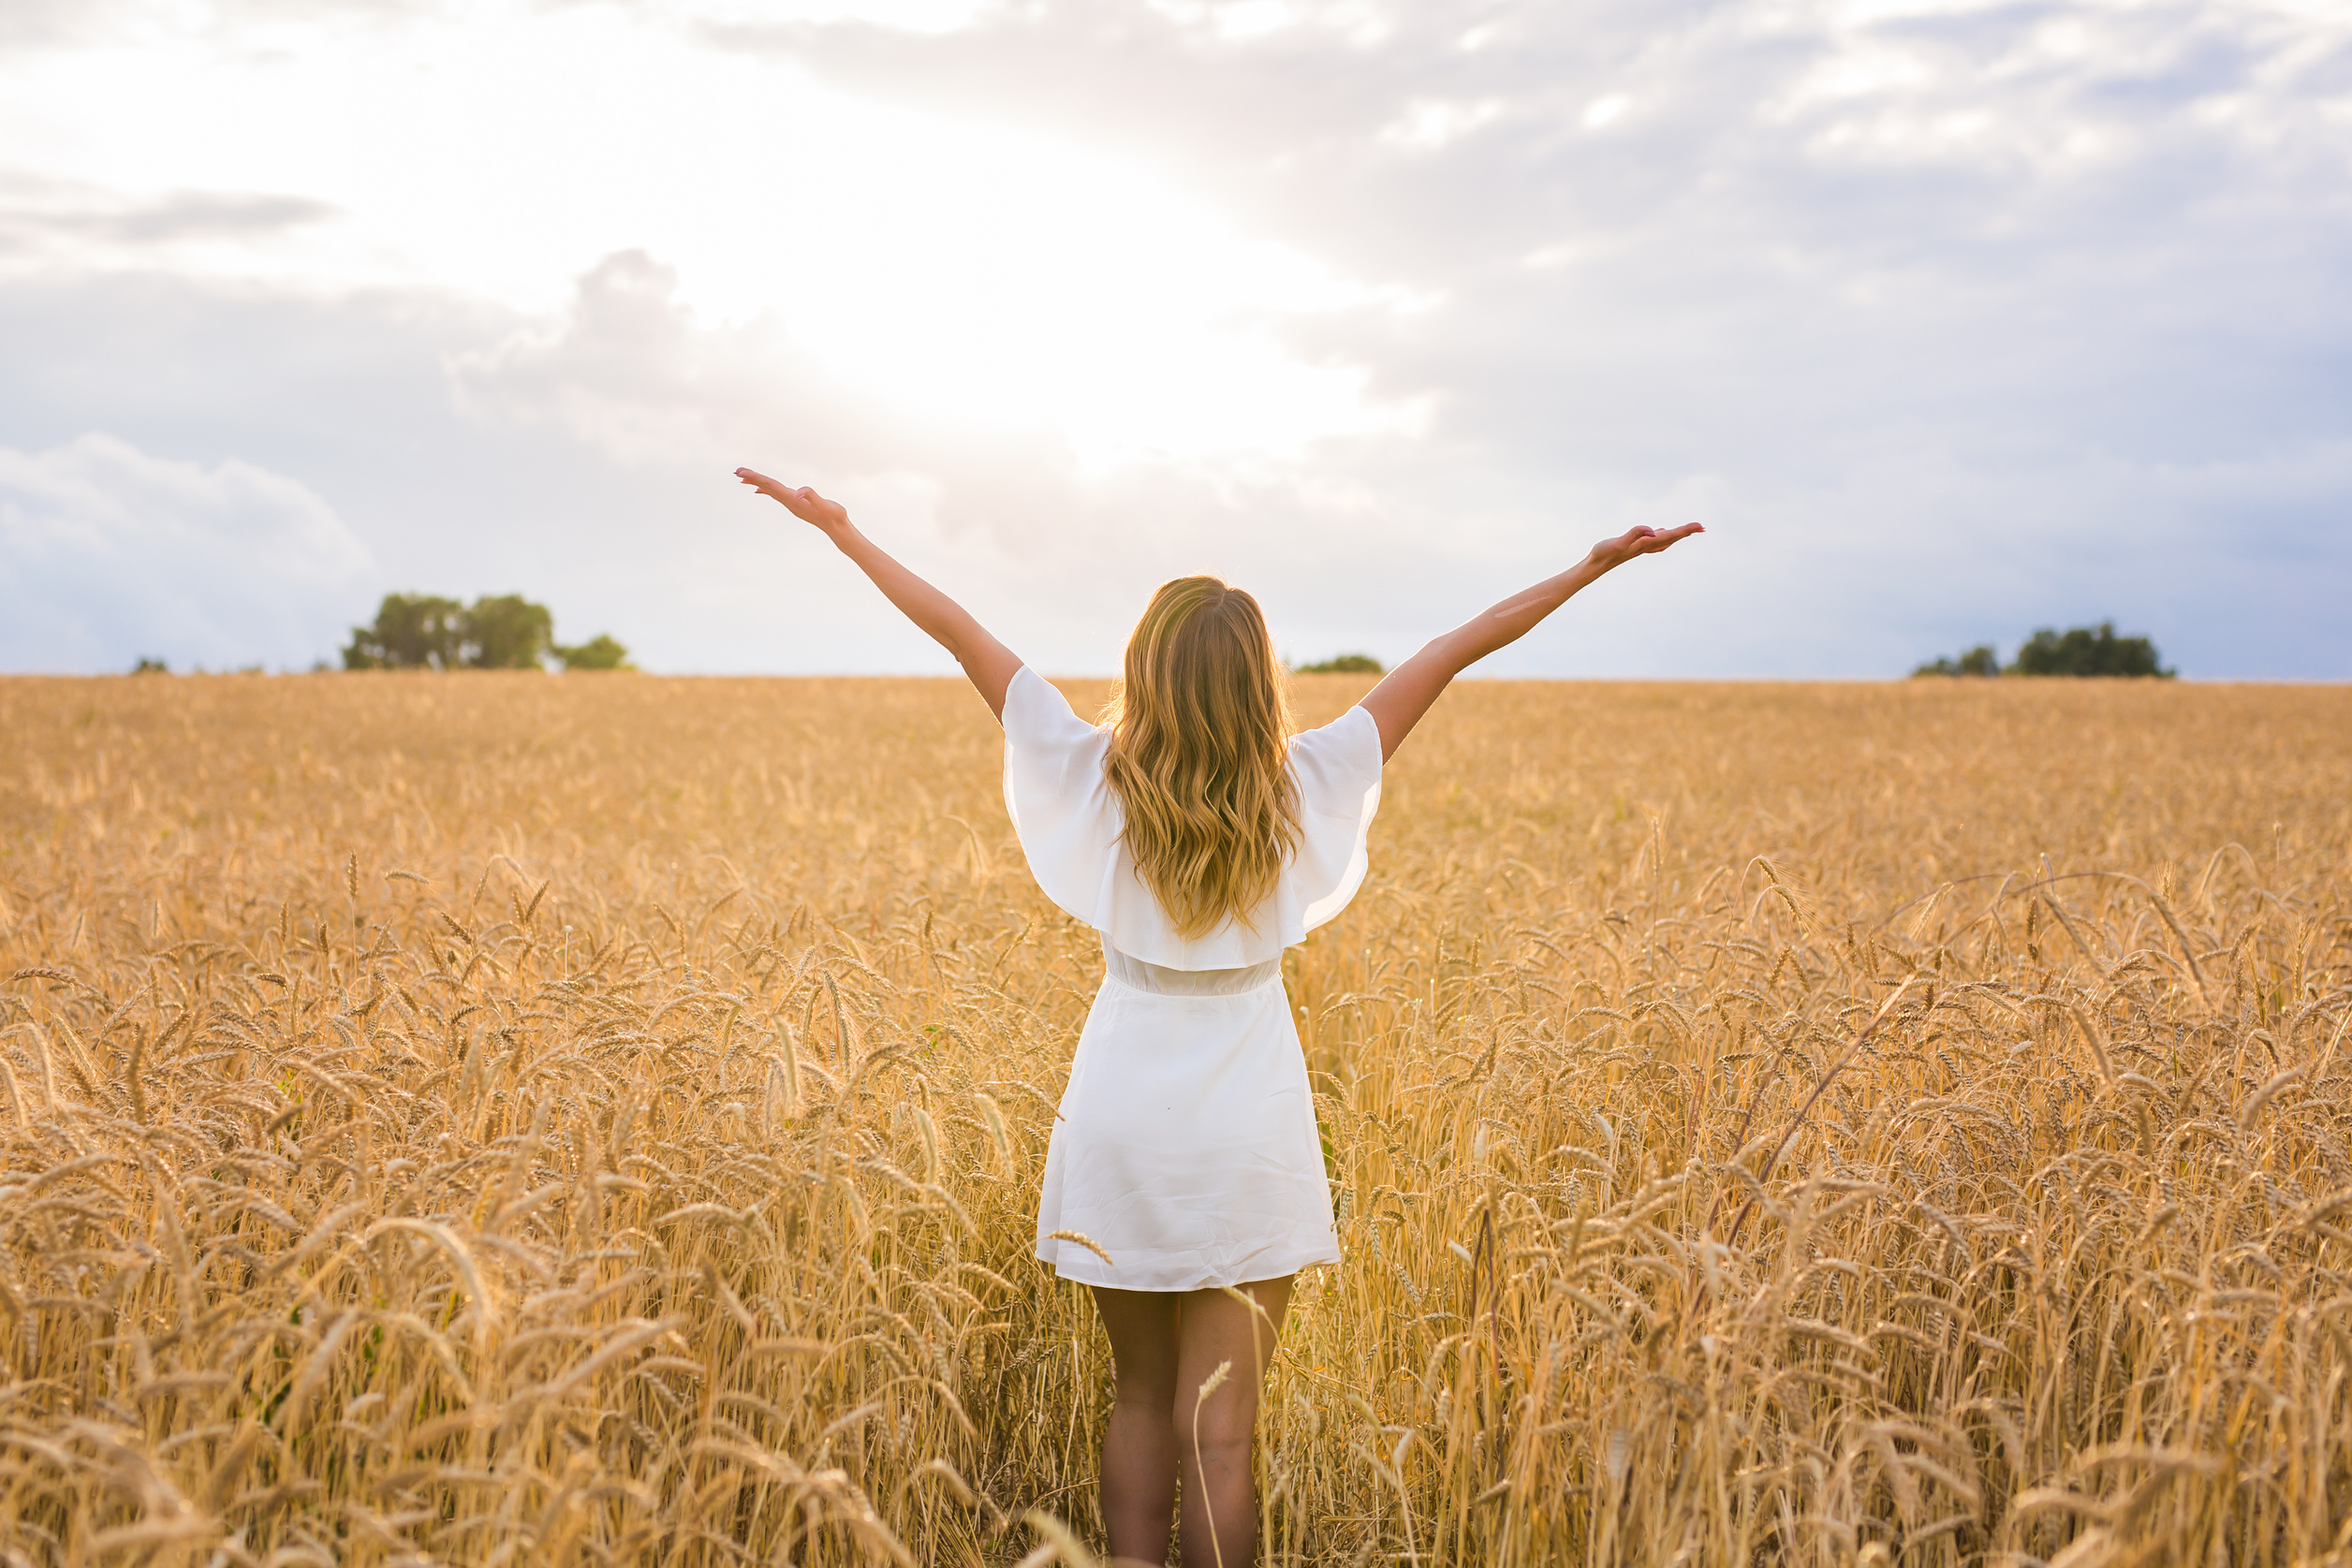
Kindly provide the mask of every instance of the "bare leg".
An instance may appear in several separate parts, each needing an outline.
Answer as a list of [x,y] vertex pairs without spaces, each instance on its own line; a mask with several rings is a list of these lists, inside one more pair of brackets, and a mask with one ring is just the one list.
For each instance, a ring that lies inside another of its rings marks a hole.
[[1179,1473],[1176,1429],[1170,1418],[1176,1402],[1181,1295],[1165,1292],[1135,1292],[1095,1286],[1092,1291],[1114,1353],[1115,1400],[1105,1434],[1099,1500],[1112,1560],[1165,1564]]
[[[1255,1300],[1264,1315],[1218,1290],[1186,1292],[1181,1297],[1181,1347],[1175,1370],[1175,1427],[1183,1479],[1181,1535],[1185,1568],[1250,1568],[1254,1562],[1257,1517],[1250,1456],[1261,1385],[1289,1298],[1292,1276],[1236,1287]],[[1226,1364],[1230,1366],[1218,1386],[1202,1400],[1198,1392]]]

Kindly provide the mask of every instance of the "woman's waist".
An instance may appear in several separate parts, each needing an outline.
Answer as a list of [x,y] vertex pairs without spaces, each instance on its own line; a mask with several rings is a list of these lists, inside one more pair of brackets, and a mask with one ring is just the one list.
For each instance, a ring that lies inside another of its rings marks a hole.
[[1177,997],[1228,997],[1247,995],[1281,983],[1282,966],[1279,955],[1257,964],[1236,968],[1192,970],[1176,969],[1138,960],[1112,947],[1107,940],[1103,944],[1107,981],[1145,994]]

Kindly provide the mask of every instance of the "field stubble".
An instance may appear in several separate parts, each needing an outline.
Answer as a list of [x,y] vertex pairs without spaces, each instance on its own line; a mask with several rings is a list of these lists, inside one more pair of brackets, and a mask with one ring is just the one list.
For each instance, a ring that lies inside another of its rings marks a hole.
[[[1109,1368],[1088,1302],[1030,1258],[1033,1204],[1054,1100],[1100,966],[1093,941],[1030,884],[1001,809],[998,734],[968,690],[946,681],[550,680],[492,675],[0,681],[0,1558],[9,1562],[1036,1562],[1082,1553]],[[1286,960],[1327,1142],[1346,1261],[1303,1276],[1261,1429],[1264,1534],[1272,1561],[1534,1562],[2352,1561],[2352,692],[2069,683],[1926,682],[1845,687],[1472,683],[1450,694],[1392,767],[1363,894]],[[1336,713],[1360,680],[1301,679],[1307,718]]]

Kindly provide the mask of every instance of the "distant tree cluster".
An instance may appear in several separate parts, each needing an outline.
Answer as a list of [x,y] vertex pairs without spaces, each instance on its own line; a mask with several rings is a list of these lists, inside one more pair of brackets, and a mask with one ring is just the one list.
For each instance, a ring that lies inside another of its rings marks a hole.
[[478,597],[470,608],[457,600],[435,595],[387,593],[373,624],[353,628],[353,641],[341,651],[345,669],[545,668],[552,659],[567,670],[629,669],[626,648],[606,633],[579,645],[556,644],[551,611],[517,594]]
[[1386,669],[1382,663],[1369,654],[1357,652],[1341,654],[1319,662],[1294,667],[1294,672],[1309,674],[1347,673],[1384,674]]
[[[133,675],[161,674],[169,675],[173,673],[167,660],[148,655],[140,655],[129,672]],[[210,672],[201,665],[192,666],[190,673],[200,677],[209,673],[252,676],[267,674],[266,666],[257,663]],[[322,661],[313,667],[314,670],[323,670],[331,667]]]
[[566,670],[602,671],[633,669],[626,648],[609,634],[601,633],[583,644],[554,646],[553,652]]
[[1956,658],[1947,655],[1918,666],[1912,672],[1914,676],[1994,676],[2002,673],[1997,654],[1992,645],[1983,644],[1967,650]]
[[1955,657],[1942,656],[1913,670],[1914,677],[1998,676],[2128,677],[2174,678],[2177,670],[2162,667],[2157,650],[2146,636],[2118,637],[2112,621],[2062,632],[2050,628],[2036,629],[2008,666],[2002,666],[1992,644],[1978,645]]

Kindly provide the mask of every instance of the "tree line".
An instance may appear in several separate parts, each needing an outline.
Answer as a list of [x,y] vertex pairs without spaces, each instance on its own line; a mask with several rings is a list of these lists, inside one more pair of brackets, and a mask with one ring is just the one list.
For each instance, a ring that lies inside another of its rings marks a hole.
[[551,609],[519,594],[485,595],[467,606],[455,599],[427,594],[388,593],[371,624],[354,627],[352,641],[341,651],[345,669],[544,669],[552,660],[567,671],[631,669],[625,647],[606,632],[580,644],[556,643]]
[[2154,642],[2145,636],[2119,637],[2110,620],[2093,627],[2075,627],[2062,633],[2053,628],[2039,628],[2021,645],[2012,662],[2003,666],[1992,644],[1980,644],[1954,656],[1942,656],[1914,668],[1914,677],[1990,677],[2005,675],[2041,677],[2139,677],[2173,679],[2178,671],[2163,666]]
[[[629,670],[628,649],[607,632],[576,645],[555,642],[551,610],[519,594],[483,595],[468,606],[454,598],[428,594],[387,593],[372,623],[352,628],[352,641],[340,651],[345,669],[562,668],[567,671]],[[1991,643],[1919,664],[1913,677],[2176,677],[2147,636],[2119,636],[2111,620],[2094,626],[2036,629],[2006,666]],[[1366,653],[1347,653],[1292,667],[1297,673],[1384,673],[1381,662]],[[168,672],[164,661],[141,656],[133,673]]]

